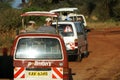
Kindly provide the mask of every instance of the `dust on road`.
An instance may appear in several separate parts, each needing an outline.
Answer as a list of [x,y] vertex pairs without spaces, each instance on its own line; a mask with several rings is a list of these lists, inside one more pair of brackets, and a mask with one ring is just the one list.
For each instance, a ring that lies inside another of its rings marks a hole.
[[77,75],[73,75],[73,80],[120,80],[120,35],[117,31],[117,33],[110,33],[106,32],[108,33],[102,32],[90,32],[88,35],[88,40],[89,46],[88,44],[90,55],[86,58],[82,58],[84,59],[80,62],[69,62],[70,69],[71,67],[72,69],[72,73],[74,73]]

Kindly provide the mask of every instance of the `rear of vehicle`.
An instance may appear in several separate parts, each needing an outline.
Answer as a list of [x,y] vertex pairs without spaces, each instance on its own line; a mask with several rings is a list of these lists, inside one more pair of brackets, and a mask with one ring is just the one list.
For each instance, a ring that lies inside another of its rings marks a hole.
[[[63,37],[65,44],[68,55],[78,56],[77,57],[79,56],[81,59],[81,54],[84,53],[88,52],[87,49],[87,38],[84,28],[83,24],[79,22],[68,22],[62,21],[64,22],[58,22],[58,28],[59,34]],[[57,23],[53,23],[53,26],[57,25],[55,24]]]
[[69,80],[69,72],[67,56],[65,47],[63,39],[58,35],[53,34],[41,33],[43,34],[37,33],[29,33],[25,34],[22,34],[20,35],[15,39],[11,54],[13,55],[14,71],[14,80]]
[[[76,55],[78,46],[77,42],[76,42],[78,37],[77,36],[76,30],[75,27],[72,26],[75,26],[73,22],[66,22],[62,21],[64,22],[58,22],[58,28],[59,34],[63,37],[65,44],[67,52],[68,53],[70,54],[68,55]],[[53,23],[53,26],[57,25],[55,24],[57,23]]]

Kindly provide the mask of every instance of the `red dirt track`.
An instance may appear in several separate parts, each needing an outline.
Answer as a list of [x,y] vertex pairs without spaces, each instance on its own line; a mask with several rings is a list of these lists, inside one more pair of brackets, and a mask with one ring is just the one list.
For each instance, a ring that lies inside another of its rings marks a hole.
[[120,29],[104,29],[106,30],[98,31],[92,30],[92,31],[88,33],[88,44],[89,44],[88,46],[90,54],[89,55],[87,58],[83,58],[81,62],[74,61],[70,62],[69,63],[70,68],[72,69],[72,73],[75,73],[75,75],[73,75],[73,80],[120,80]]

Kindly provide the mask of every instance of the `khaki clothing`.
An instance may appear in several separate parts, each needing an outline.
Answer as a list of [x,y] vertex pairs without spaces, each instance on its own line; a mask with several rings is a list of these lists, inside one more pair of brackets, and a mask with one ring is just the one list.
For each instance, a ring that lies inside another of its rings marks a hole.
[[27,32],[35,31],[35,27],[34,29],[33,26],[28,26],[26,29]]

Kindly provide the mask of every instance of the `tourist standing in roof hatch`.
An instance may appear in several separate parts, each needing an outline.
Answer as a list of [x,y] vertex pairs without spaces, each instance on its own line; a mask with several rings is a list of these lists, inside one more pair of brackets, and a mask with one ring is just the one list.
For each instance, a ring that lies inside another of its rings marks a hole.
[[45,25],[39,28],[38,27],[38,31],[49,33],[53,33],[56,34],[56,30],[53,26],[52,28],[52,19],[50,18],[46,18],[45,22],[47,23],[43,24]]
[[28,32],[35,31],[36,29],[36,25],[35,27],[36,23],[33,21],[29,21],[27,25],[26,30]]

